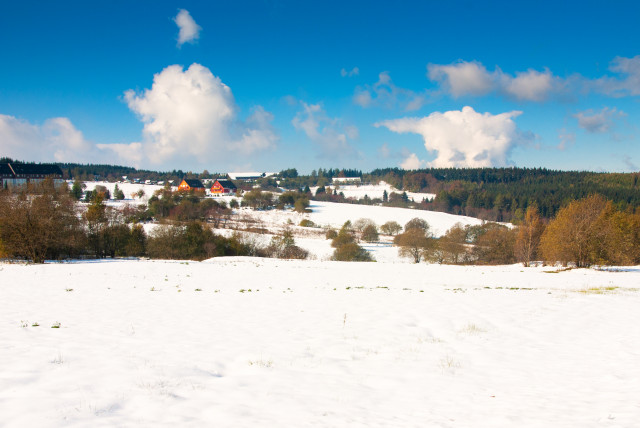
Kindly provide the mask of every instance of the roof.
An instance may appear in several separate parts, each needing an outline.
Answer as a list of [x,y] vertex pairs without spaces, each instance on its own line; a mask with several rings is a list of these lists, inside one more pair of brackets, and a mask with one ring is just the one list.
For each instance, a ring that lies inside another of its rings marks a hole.
[[187,185],[192,188],[200,188],[204,189],[204,187],[202,183],[199,179],[185,179],[182,181],[186,182]]
[[242,179],[258,179],[264,177],[264,173],[258,172],[231,172],[227,174],[231,179],[241,180]]
[[25,175],[57,175],[62,177],[63,173],[59,166],[51,164],[36,164],[8,163],[0,164],[0,174],[5,175]]
[[230,189],[235,189],[237,188],[231,180],[223,179],[219,179],[215,181],[218,182],[223,188]]
[[0,176],[5,177],[13,177],[14,174],[13,173],[9,166],[9,164],[0,164]]

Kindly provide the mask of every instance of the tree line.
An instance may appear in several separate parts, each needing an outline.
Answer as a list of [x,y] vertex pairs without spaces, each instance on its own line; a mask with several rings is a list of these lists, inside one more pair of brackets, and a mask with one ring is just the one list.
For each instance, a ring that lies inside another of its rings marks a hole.
[[391,234],[398,233],[394,239],[401,256],[412,258],[415,263],[425,260],[429,262],[453,264],[509,264],[520,262],[526,267],[537,261],[552,265],[559,264],[565,266],[586,267],[594,265],[640,265],[640,214],[629,210],[620,210],[609,200],[600,195],[594,194],[582,199],[576,200],[561,208],[553,219],[547,221],[540,216],[535,206],[529,206],[521,224],[513,227],[491,222],[475,225],[455,225],[439,238],[434,238],[426,221],[417,219],[408,222],[403,228],[393,221],[382,226]]
[[432,201],[413,201],[417,208],[470,216],[490,221],[522,222],[528,206],[536,206],[541,216],[547,219],[554,217],[562,207],[574,200],[584,198],[592,194],[600,194],[612,202],[616,208],[623,210],[628,208],[633,209],[640,207],[640,173],[600,173],[581,171],[558,171],[541,168],[434,168],[411,171],[395,168],[373,170],[370,175],[365,174],[364,179],[372,181],[381,180],[405,191],[431,193],[436,195]]

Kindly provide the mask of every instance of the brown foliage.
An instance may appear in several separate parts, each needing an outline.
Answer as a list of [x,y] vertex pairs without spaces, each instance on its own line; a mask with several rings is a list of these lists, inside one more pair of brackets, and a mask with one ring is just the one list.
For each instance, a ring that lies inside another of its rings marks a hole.
[[565,265],[572,263],[579,267],[589,266],[598,263],[609,263],[608,256],[607,241],[611,241],[611,236],[615,235],[607,218],[612,209],[611,203],[599,195],[592,195],[586,198],[574,201],[559,211],[555,219],[551,221],[542,235],[540,242],[540,248],[545,261],[553,263],[559,262]]
[[421,260],[424,254],[432,245],[433,240],[425,234],[425,230],[418,228],[409,228],[403,233],[394,237],[394,244],[399,246],[399,255],[402,257],[412,258],[415,263],[419,263]]
[[36,263],[43,263],[46,258],[56,258],[74,256],[80,252],[84,242],[84,237],[75,212],[74,202],[65,189],[54,187],[52,181],[45,182],[28,190],[30,193],[13,194],[4,192],[0,195],[0,240],[6,254],[11,257],[25,258]]
[[522,262],[525,267],[529,267],[531,262],[538,259],[539,253],[539,248],[540,240],[544,231],[545,227],[535,206],[529,206],[525,214],[523,224],[518,227],[515,245],[515,254],[517,261]]
[[513,264],[516,260],[514,249],[516,238],[516,230],[497,224],[493,223],[485,232],[477,237],[473,250],[473,254],[478,264],[498,265],[505,264]]

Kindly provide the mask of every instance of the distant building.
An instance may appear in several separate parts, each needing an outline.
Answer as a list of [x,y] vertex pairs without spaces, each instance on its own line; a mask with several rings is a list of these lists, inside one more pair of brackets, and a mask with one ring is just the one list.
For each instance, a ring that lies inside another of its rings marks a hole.
[[205,187],[199,179],[183,179],[178,188],[179,191],[192,191],[205,193]]
[[362,182],[360,177],[333,177],[332,182],[334,184],[361,184]]
[[223,179],[216,179],[212,186],[210,190],[212,195],[216,196],[227,195],[235,195],[237,192],[237,188],[231,180]]
[[261,172],[234,172],[227,174],[231,180],[239,180],[252,181],[263,178],[275,175],[278,173],[269,172],[271,173],[264,172],[260,173]]
[[34,184],[39,183],[48,178],[52,178],[56,186],[64,183],[62,171],[59,166],[50,164],[32,164],[10,163],[2,163],[0,166],[0,186],[3,188],[12,188],[25,186],[29,184]]

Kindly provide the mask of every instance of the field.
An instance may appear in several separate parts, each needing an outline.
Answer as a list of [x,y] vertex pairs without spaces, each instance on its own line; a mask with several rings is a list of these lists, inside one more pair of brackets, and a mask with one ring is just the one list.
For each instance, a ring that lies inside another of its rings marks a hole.
[[[314,260],[299,261],[253,258],[220,258],[203,261],[119,260],[81,261],[35,265],[0,263],[0,427],[173,426],[260,427],[349,426],[400,427],[635,427],[640,419],[640,311],[640,267],[565,270],[556,267],[415,265],[397,257],[396,249],[384,244],[369,245],[378,263],[351,263],[327,261],[331,248],[323,237],[296,237],[297,242],[314,253]],[[368,216],[379,224],[386,218],[402,221],[402,216],[425,215],[435,229],[447,229],[449,222],[476,220],[419,211],[398,212],[374,207],[314,203],[308,218],[324,226]],[[270,212],[261,218],[272,229],[301,214]]]
[[375,263],[363,264],[313,261],[299,262],[231,257],[203,262],[125,261],[1,266],[0,357],[0,425],[9,427],[130,426],[410,426],[528,426],[633,427],[640,418],[640,360],[638,269],[616,272],[577,270],[557,272],[542,267],[523,270],[518,266],[487,268]]

